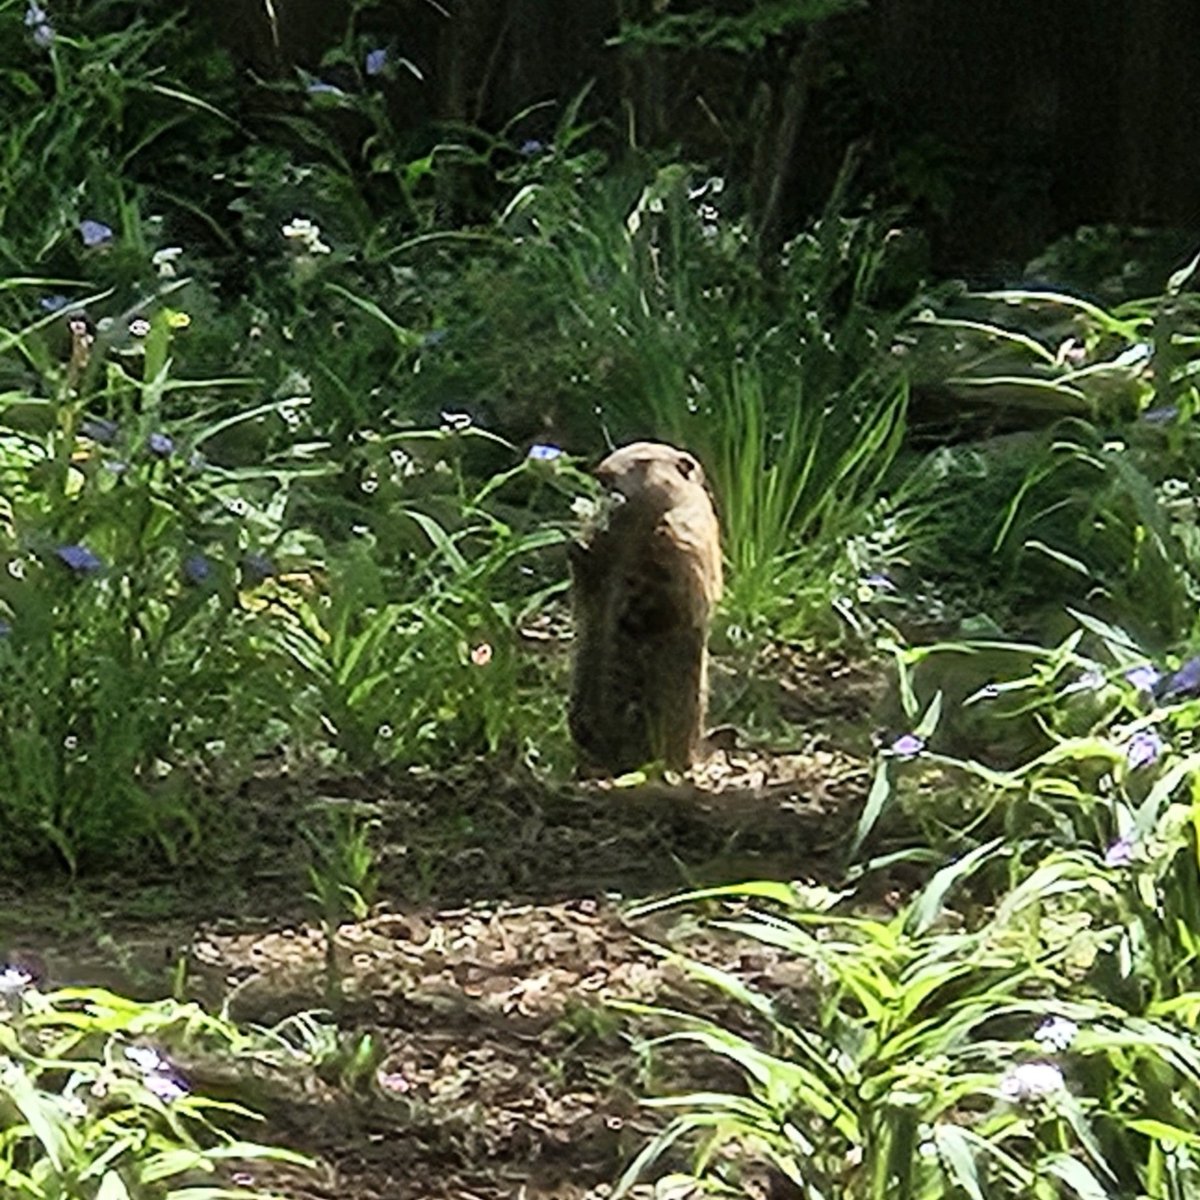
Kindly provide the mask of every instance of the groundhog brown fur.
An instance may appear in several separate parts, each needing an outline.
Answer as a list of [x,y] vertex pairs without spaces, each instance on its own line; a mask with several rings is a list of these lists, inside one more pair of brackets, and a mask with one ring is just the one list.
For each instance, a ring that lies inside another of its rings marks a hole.
[[718,523],[699,462],[691,454],[663,443],[638,442],[611,453],[594,472],[614,500],[608,516],[570,549],[575,640],[569,724],[585,770],[621,773],[658,761],[677,771],[692,764],[701,746],[707,698],[707,642],[710,619],[723,585]]

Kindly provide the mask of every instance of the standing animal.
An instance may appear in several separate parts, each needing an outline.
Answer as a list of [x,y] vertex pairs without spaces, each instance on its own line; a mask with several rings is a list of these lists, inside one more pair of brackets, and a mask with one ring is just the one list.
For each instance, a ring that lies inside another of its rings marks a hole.
[[723,586],[718,522],[698,460],[685,451],[661,443],[638,442],[619,449],[602,461],[594,474],[614,497],[607,519],[570,547],[575,645],[568,724],[586,769],[622,773],[659,760],[674,771],[690,767],[701,747],[707,699],[707,642],[710,620]]

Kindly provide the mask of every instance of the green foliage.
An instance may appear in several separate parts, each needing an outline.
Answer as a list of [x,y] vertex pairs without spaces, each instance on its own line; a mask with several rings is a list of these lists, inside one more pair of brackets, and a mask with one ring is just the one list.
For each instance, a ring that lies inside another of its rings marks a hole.
[[167,1001],[147,1005],[100,990],[72,988],[42,995],[20,971],[9,967],[0,977],[3,1005],[0,1022],[4,1053],[0,1089],[4,1134],[0,1142],[0,1167],[5,1195],[41,1200],[69,1196],[97,1200],[148,1200],[159,1197],[242,1197],[265,1194],[234,1182],[231,1172],[239,1164],[274,1160],[308,1166],[308,1159],[289,1151],[243,1140],[232,1131],[254,1119],[256,1115],[238,1103],[205,1097],[191,1088],[183,1073],[158,1047],[186,1053],[246,1054],[246,1036],[223,1020],[206,1015],[198,1007]]
[[938,452],[924,468],[925,480],[941,504],[940,523],[954,543],[954,554],[934,542],[931,549],[952,574],[982,574],[1018,608],[1048,595],[1103,605],[1104,613],[1145,635],[1170,640],[1190,633],[1200,582],[1193,500],[1196,489],[1194,433],[1190,416],[1198,409],[1191,350],[1197,340],[1197,306],[1185,288],[1197,267],[1194,261],[1172,275],[1162,296],[1105,309],[1089,301],[1054,291],[1013,291],[963,298],[952,316],[918,318],[915,377],[926,382],[937,380],[969,411],[1001,420],[1023,412],[1050,423],[1044,429]]
[[844,549],[849,539],[869,533],[880,486],[901,442],[907,391],[891,339],[905,313],[886,309],[879,296],[898,283],[891,240],[875,221],[839,215],[841,185],[826,216],[767,262],[753,254],[742,224],[722,214],[723,180],[697,181],[681,164],[662,168],[632,196],[622,181],[566,183],[551,170],[543,181],[526,184],[506,210],[501,226],[522,237],[522,260],[515,272],[527,290],[569,299],[556,310],[557,345],[577,345],[587,365],[569,378],[576,387],[559,396],[557,421],[586,434],[580,418],[594,408],[612,442],[653,436],[688,446],[704,461],[721,511],[730,576],[727,612],[736,627],[795,629],[827,618],[834,595],[831,583],[848,575]]
[[654,15],[645,21],[623,20],[616,42],[635,47],[666,47],[682,49],[707,48],[743,54],[761,50],[769,41],[828,18],[864,7],[864,0],[755,0],[736,13],[720,12],[706,6],[690,12],[664,12],[668,5],[654,5]]
[[[148,301],[142,315],[118,319],[146,327],[134,344],[120,349],[93,342],[79,316],[56,321],[74,325],[67,364],[55,363],[48,321],[2,336],[41,375],[37,383],[0,398],[4,473],[10,482],[0,503],[0,601],[5,633],[0,649],[4,667],[0,825],[18,853],[39,853],[48,841],[74,869],[82,854],[100,854],[154,835],[172,854],[191,823],[175,766],[221,758],[232,765],[258,747],[253,730],[262,728],[287,681],[258,642],[260,617],[242,603],[242,590],[251,585],[245,563],[280,538],[278,514],[249,517],[255,480],[287,478],[286,466],[245,471],[234,481],[204,458],[213,438],[263,414],[263,409],[221,416],[220,382],[184,383],[169,376],[170,341],[178,313]],[[183,401],[188,417],[170,418]]]
[[945,867],[891,920],[838,914],[839,897],[771,883],[696,892],[669,903],[718,898],[740,901],[736,913],[715,925],[809,968],[813,985],[793,1002],[755,990],[717,967],[682,958],[681,964],[740,1014],[736,1023],[632,1005],[622,1007],[667,1021],[674,1030],[650,1044],[690,1043],[722,1058],[744,1080],[742,1091],[692,1093],[647,1101],[678,1115],[632,1164],[618,1190],[625,1190],[681,1138],[696,1145],[691,1172],[719,1190],[737,1188],[739,1171],[765,1159],[805,1197],[1059,1196],[1184,1196],[1200,1179],[1190,1131],[1200,1104],[1200,1049],[1192,1030],[1197,996],[1178,980],[1130,1003],[1111,976],[1158,968],[1127,887],[1086,852],[1058,851],[1026,868],[1013,861],[1019,880],[982,919],[967,900],[965,919],[951,914],[947,904],[968,882],[1001,862],[999,843],[988,843]]
[[[351,769],[445,767],[475,755],[560,773],[568,767],[562,656],[529,654],[525,626],[553,615],[567,581],[562,544],[577,521],[570,507],[590,486],[556,447],[595,458],[612,438],[669,437],[700,453],[723,512],[730,568],[725,628],[740,642],[832,626],[833,607],[863,630],[886,569],[906,553],[905,513],[878,496],[903,431],[906,389],[891,342],[900,315],[882,297],[909,294],[883,223],[850,213],[841,184],[826,216],[776,254],[752,246],[732,186],[682,163],[606,158],[577,95],[544,142],[518,137],[544,106],[518,114],[503,131],[398,129],[387,90],[419,70],[393,47],[368,70],[362,5],[314,74],[249,85],[183,16],[161,21],[125,2],[55,7],[45,36],[28,6],[0,0],[0,19],[13,33],[0,60],[0,87],[9,104],[2,250],[11,268],[0,286],[0,578],[0,829],[23,859],[56,855],[74,871],[153,849],[174,861],[211,850],[212,810],[194,797],[198,772],[231,791],[263,750]],[[756,6],[691,30],[704,45],[763,44],[838,6]]]

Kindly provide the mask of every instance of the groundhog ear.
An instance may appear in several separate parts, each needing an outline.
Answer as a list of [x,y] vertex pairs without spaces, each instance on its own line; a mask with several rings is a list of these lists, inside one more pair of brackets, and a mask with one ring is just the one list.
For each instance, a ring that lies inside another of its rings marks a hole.
[[682,475],[686,478],[697,478],[702,474],[700,465],[696,459],[691,456],[686,454],[682,454],[679,459],[677,465]]

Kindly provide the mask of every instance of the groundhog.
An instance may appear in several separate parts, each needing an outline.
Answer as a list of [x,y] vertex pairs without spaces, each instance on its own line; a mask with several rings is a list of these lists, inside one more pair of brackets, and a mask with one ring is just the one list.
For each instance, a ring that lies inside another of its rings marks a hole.
[[707,641],[710,618],[723,586],[718,522],[696,458],[664,443],[639,442],[619,449],[607,457],[594,473],[614,498],[607,520],[570,548],[575,645],[569,725],[586,771],[626,772],[656,761],[682,771],[694,761],[702,742],[707,696]]

